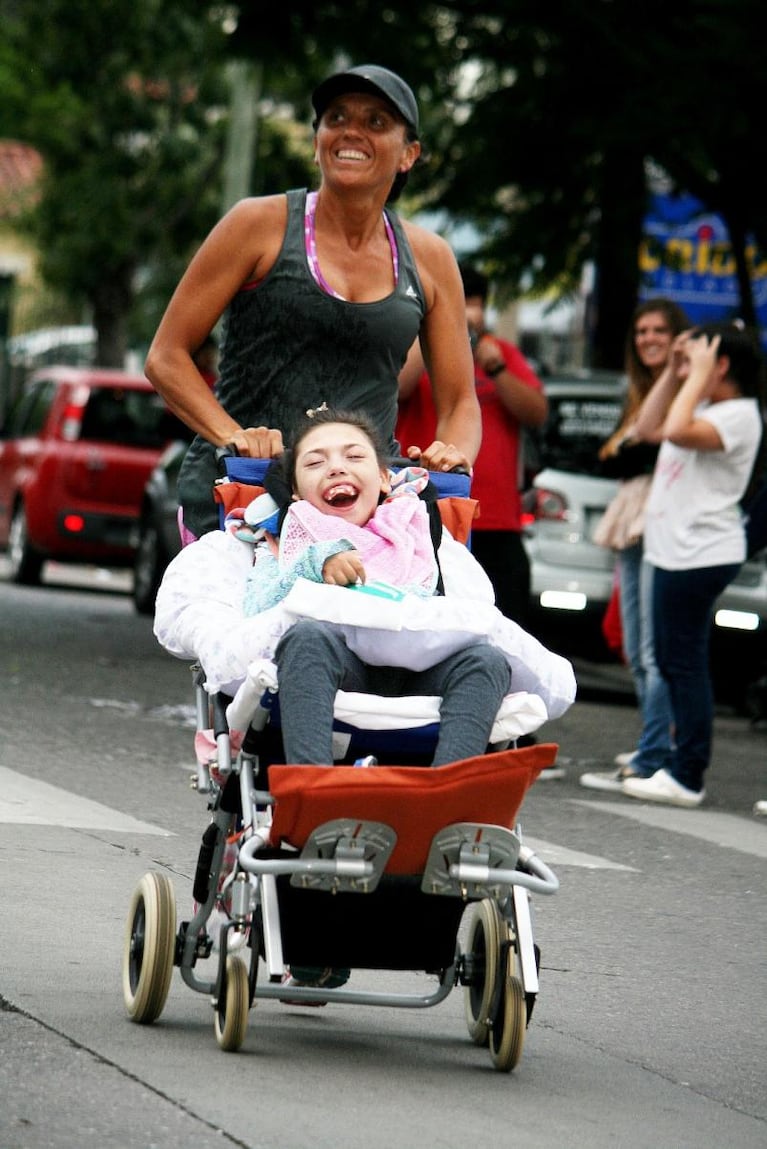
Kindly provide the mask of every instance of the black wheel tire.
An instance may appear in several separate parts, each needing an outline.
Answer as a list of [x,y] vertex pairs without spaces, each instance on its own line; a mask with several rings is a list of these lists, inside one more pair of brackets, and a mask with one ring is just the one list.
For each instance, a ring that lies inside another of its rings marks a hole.
[[19,504],[14,511],[9,534],[8,553],[10,580],[19,585],[38,586],[41,581],[44,556],[31,547],[28,536],[26,514],[23,504]]
[[163,547],[157,527],[151,523],[142,525],[134,561],[133,600],[135,609],[139,614],[150,615],[154,613],[156,596],[168,559]]
[[495,904],[491,899],[483,899],[475,907],[469,931],[468,950],[471,956],[476,983],[466,987],[464,998],[466,1023],[471,1040],[479,1046],[488,1045],[490,1023],[489,1013],[498,971],[498,964],[502,937],[505,927]]

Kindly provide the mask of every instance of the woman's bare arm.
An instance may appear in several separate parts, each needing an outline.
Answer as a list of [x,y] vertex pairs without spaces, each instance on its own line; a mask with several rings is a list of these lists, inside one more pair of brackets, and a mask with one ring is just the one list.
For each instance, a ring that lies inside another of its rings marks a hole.
[[279,453],[283,445],[279,432],[266,428],[244,429],[225,412],[195,366],[191,356],[214,327],[237,291],[249,280],[263,276],[270,268],[282,242],[287,216],[286,201],[284,195],[239,201],[215,226],[194,256],[173,294],[147,354],[145,373],[172,411],[196,432],[217,446],[234,442],[244,454]]

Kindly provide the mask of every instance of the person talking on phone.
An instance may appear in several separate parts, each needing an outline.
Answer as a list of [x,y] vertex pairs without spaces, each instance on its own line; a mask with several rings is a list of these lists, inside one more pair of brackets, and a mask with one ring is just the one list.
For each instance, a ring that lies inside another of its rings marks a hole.
[[[466,317],[474,364],[475,388],[481,411],[482,441],[473,469],[472,496],[478,500],[481,512],[472,527],[472,551],[493,584],[498,609],[524,627],[527,618],[530,593],[530,565],[522,539],[520,484],[523,466],[521,429],[542,427],[549,412],[543,384],[519,349],[512,343],[495,335],[487,327],[486,308],[489,290],[488,278],[470,263],[459,264],[463,284]],[[436,419],[430,379],[417,343],[409,354],[399,378],[399,411],[396,436],[411,457],[417,458],[417,445],[432,443]]]

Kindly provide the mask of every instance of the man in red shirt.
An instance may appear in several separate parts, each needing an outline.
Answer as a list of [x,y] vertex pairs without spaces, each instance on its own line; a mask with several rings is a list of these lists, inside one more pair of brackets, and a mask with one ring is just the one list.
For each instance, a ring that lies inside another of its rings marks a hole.
[[[541,382],[517,347],[486,330],[485,311],[489,285],[486,277],[469,264],[460,265],[464,288],[467,323],[473,350],[476,390],[482,414],[482,442],[474,467],[471,497],[478,499],[480,513],[472,528],[472,551],[493,583],[498,609],[524,626],[528,608],[530,589],[529,561],[521,537],[521,510],[520,485],[523,464],[520,427],[540,427],[548,415],[548,404]],[[429,378],[419,348],[415,344],[400,375],[397,437],[404,451],[416,458],[418,447],[429,445],[434,439],[436,422]]]

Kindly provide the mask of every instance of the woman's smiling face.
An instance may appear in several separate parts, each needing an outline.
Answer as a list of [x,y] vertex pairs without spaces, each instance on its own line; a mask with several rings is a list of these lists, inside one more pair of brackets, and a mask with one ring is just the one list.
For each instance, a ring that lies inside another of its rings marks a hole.
[[634,341],[638,357],[644,366],[657,378],[668,360],[674,335],[666,317],[662,311],[647,311],[637,320],[634,329]]
[[389,490],[388,472],[379,462],[373,445],[362,430],[354,425],[343,423],[326,423],[313,428],[301,438],[295,453],[295,497],[305,500],[321,511],[360,526],[365,524],[375,512],[381,493]]
[[420,144],[416,141],[408,142],[404,123],[385,100],[373,95],[351,92],[338,97],[332,101],[324,112],[318,125],[315,140],[315,158],[325,176],[332,175],[383,181],[388,188],[398,171],[407,171],[413,166],[420,152]]

